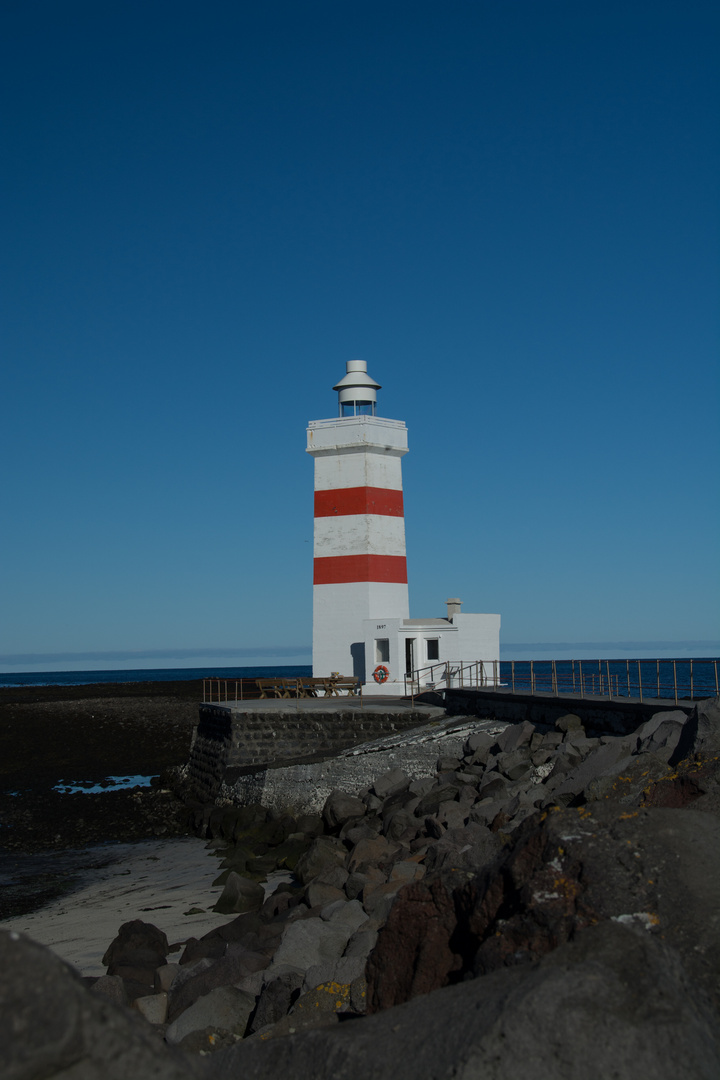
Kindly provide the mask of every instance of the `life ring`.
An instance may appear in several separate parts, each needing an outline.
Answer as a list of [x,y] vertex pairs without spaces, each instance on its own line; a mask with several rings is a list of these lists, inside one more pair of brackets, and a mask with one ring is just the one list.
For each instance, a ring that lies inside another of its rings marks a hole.
[[378,665],[373,672],[373,677],[376,683],[382,684],[388,680],[389,676],[389,671],[387,667],[383,665]]

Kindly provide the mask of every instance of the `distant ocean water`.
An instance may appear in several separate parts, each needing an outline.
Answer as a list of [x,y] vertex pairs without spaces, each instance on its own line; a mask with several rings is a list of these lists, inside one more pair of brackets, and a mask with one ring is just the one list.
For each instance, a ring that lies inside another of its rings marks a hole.
[[9,673],[0,673],[0,687],[43,686],[66,686],[96,684],[189,681],[213,677],[233,679],[260,677],[273,678],[286,678],[310,676],[313,672],[310,665],[295,666],[275,666],[145,669],[75,671],[56,671]]
[[[677,697],[715,696],[718,692],[718,676],[720,658],[627,659],[500,661],[500,683],[519,692],[532,690],[549,691],[556,689],[564,693],[607,694],[609,685],[612,695],[622,697],[673,698],[677,690]],[[189,681],[214,677],[228,680],[257,677],[286,678],[311,676],[311,665],[281,666],[171,668],[88,671],[50,671],[0,674],[0,687],[63,686],[96,684]]]

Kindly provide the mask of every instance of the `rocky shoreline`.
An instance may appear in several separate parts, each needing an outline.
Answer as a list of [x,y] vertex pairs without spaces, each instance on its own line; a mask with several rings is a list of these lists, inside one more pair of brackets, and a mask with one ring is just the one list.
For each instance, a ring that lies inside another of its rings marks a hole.
[[[178,1077],[358,1077],[554,1077],[717,1077],[720,1068],[720,700],[701,702],[693,714],[660,712],[631,735],[588,738],[578,717],[568,713],[550,729],[478,721],[456,757],[439,757],[434,774],[414,779],[394,767],[361,792],[333,791],[320,814],[301,814],[253,805],[197,809],[193,822],[223,859],[217,910],[229,920],[198,939],[171,942],[159,925],[133,918],[123,925],[102,959],[108,974],[83,984],[44,949],[3,933],[3,994],[24,1003],[3,1051],[10,1066],[23,1056],[23,1077],[53,1076],[72,1066],[78,1076],[148,1074]],[[63,1022],[31,1048],[30,1032],[42,1028],[37,986]],[[278,871],[285,877],[268,897],[261,883]]]

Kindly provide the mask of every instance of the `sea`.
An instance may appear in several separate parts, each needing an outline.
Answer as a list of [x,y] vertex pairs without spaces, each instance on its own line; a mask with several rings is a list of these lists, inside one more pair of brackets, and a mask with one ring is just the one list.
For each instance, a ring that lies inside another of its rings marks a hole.
[[[504,688],[518,692],[532,691],[608,695],[615,697],[677,699],[718,696],[720,657],[654,659],[536,660],[499,661],[497,679]],[[313,673],[310,665],[291,666],[214,667],[0,673],[0,687],[65,686],[98,684],[191,681],[213,678],[230,680],[246,678],[286,678],[307,677]],[[475,685],[477,664],[466,664],[461,669],[453,665],[452,685]],[[443,685],[439,677],[444,665],[438,664],[435,668],[437,684]],[[492,678],[492,668],[486,663],[486,674]]]

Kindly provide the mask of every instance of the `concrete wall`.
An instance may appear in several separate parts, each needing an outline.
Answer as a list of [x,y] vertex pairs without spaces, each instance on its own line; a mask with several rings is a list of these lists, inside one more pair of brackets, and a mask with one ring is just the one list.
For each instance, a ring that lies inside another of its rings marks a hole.
[[538,725],[552,727],[558,718],[572,712],[581,718],[588,734],[592,736],[626,734],[630,733],[657,712],[682,709],[690,714],[696,704],[688,701],[680,703],[649,701],[643,703],[618,699],[580,699],[566,695],[556,698],[549,695],[511,695],[503,691],[451,689],[436,695],[428,696],[427,700],[437,704],[441,699],[450,713],[460,715],[471,715],[481,718],[492,718],[510,723],[528,721]]

